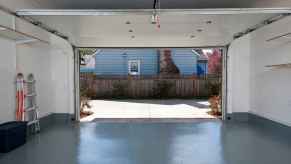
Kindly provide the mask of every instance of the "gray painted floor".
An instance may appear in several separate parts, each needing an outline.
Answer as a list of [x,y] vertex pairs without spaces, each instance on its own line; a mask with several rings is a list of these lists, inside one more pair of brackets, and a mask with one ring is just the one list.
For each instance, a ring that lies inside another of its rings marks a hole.
[[62,125],[54,126],[44,131],[39,135],[29,138],[28,142],[23,146],[7,154],[0,154],[0,163],[3,164],[290,164],[291,160],[291,136],[278,134],[268,128],[246,123],[223,123],[219,121],[197,121],[199,122],[187,123],[84,123],[76,125]]

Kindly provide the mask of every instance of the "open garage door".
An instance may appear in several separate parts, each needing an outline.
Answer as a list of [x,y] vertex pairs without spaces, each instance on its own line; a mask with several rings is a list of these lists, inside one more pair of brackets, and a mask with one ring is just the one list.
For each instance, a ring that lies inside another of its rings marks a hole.
[[[140,10],[100,11],[96,10],[82,11],[83,10],[76,11],[62,10],[64,11],[44,10],[39,10],[21,11],[17,13],[32,21],[41,25],[55,30],[54,32],[68,39],[76,48],[96,48],[100,49],[105,48],[183,48],[208,48],[223,47],[225,54],[223,60],[223,76],[222,108],[226,112],[227,104],[226,100],[227,88],[227,46],[234,40],[250,33],[264,26],[272,23],[288,16],[288,10],[254,9],[218,9],[214,10],[160,10],[158,14],[158,19],[154,18],[157,13],[153,13],[153,10]],[[79,54],[76,52],[76,68],[75,72],[77,77],[79,77]],[[77,104],[76,113],[78,120],[80,108]],[[76,90],[80,82],[76,80]],[[75,103],[79,104],[79,98],[77,98]],[[76,96],[79,97],[78,91],[76,91]],[[222,117],[226,119],[226,113]]]
[[171,121],[203,119],[221,119],[225,113],[222,109],[223,59],[225,48],[221,47],[215,48],[79,48],[78,51],[80,55],[80,93],[81,107],[80,114],[82,122],[95,121],[127,121],[131,120],[162,121],[166,120]]

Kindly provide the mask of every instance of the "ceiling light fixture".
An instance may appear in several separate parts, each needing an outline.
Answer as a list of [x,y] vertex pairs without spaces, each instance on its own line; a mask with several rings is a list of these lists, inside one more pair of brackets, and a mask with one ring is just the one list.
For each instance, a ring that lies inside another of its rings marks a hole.
[[4,27],[0,27],[0,31],[4,31],[8,29]]
[[204,30],[200,29],[197,29],[197,32],[202,32]]
[[195,35],[190,35],[191,40],[193,38],[195,38]]
[[157,24],[157,15],[154,13],[151,17],[151,24]]
[[207,22],[206,20],[206,24],[212,24],[212,21],[208,20]]
[[131,29],[128,31],[131,33],[134,31]]
[[151,17],[151,23],[153,24],[157,24],[157,28],[160,28],[160,19],[159,15],[160,5],[160,0],[154,0],[153,9],[153,13]]

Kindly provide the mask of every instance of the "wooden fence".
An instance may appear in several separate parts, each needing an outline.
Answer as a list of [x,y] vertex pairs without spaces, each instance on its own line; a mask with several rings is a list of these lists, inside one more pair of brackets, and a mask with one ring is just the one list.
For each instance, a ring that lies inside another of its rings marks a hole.
[[209,97],[211,94],[211,85],[221,85],[221,77],[207,77],[183,76],[169,76],[165,77],[157,76],[135,76],[137,77],[129,76],[98,76],[91,74],[86,73],[82,73],[80,80],[81,88],[81,92],[92,98],[180,98],[203,97]]

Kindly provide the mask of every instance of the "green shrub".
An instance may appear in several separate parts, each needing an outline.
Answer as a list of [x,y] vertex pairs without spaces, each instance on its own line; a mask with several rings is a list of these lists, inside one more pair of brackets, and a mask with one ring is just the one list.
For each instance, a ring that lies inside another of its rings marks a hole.
[[216,95],[220,95],[221,91],[221,83],[218,81],[210,81],[207,83],[207,87],[209,91],[209,93],[211,96]]
[[120,99],[122,98],[126,98],[128,97],[127,92],[128,88],[127,83],[117,82],[119,83],[114,83],[113,86],[113,94],[114,98]]
[[158,81],[158,82],[155,88],[154,89],[154,98],[171,98],[170,93],[169,95],[171,88],[172,90],[173,85],[174,84],[170,82],[165,80],[162,80]]

